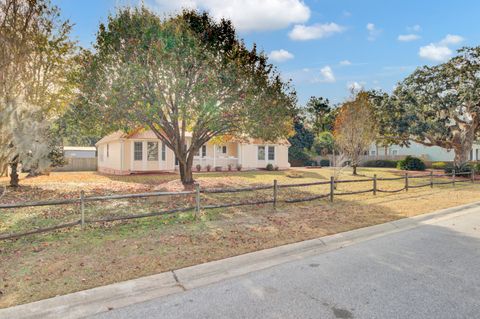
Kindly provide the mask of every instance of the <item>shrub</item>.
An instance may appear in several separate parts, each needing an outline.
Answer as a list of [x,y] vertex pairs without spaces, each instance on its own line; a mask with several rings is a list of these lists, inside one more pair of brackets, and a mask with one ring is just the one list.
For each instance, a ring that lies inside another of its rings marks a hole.
[[[448,163],[444,168],[444,172],[448,174],[452,173],[454,168],[455,170],[455,172],[458,173],[471,172],[472,166],[473,164],[466,163],[460,166],[454,166],[454,164],[452,163]],[[476,167],[474,166],[473,166],[474,168]]]
[[362,165],[362,166],[367,167],[379,167],[392,168],[396,168],[397,166],[397,161],[393,160],[368,160],[370,161],[365,161]]
[[321,165],[319,166],[325,167],[330,166],[330,160],[328,159],[321,159],[319,164]]
[[217,166],[213,169],[216,169],[214,170],[218,172],[222,171],[222,167],[221,166]]
[[228,171],[232,171],[232,164],[229,164],[227,165]]
[[242,165],[241,164],[237,164],[236,169],[238,170],[236,171],[241,171],[242,169]]
[[397,168],[402,170],[421,171],[425,170],[426,166],[424,162],[420,159],[415,157],[409,156],[408,155],[405,159],[401,160],[399,160],[397,164]]
[[197,172],[200,172],[202,167],[201,166],[200,164],[197,164],[196,167]]
[[285,175],[290,178],[303,178],[303,173],[299,171],[295,171],[293,170],[291,171],[287,171]]
[[269,171],[273,171],[274,168],[272,164],[270,163],[266,165],[266,170]]
[[305,162],[305,166],[311,166],[309,167],[313,166],[317,166],[317,162],[314,160],[308,160],[306,161]]
[[209,173],[211,170],[211,166],[209,163],[206,167],[206,169]]
[[447,163],[445,162],[433,162],[432,164],[432,168],[435,169],[445,169],[445,168],[447,165]]
[[280,168],[276,165],[273,167],[274,171],[278,171],[279,169]]

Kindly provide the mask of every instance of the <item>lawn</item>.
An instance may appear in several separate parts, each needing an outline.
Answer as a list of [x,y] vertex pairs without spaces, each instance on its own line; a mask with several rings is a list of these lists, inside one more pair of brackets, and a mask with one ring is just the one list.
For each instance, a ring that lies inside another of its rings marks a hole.
[[[450,185],[437,185],[433,188],[415,188],[397,193],[378,193],[375,197],[370,193],[335,197],[335,201],[322,200],[293,204],[280,203],[274,212],[272,204],[203,211],[199,219],[195,220],[190,212],[172,216],[156,217],[120,222],[90,225],[83,232],[77,227],[56,232],[0,242],[0,308],[156,273],[257,250],[340,232],[480,200],[480,184],[460,183],[455,188]],[[16,191],[9,191],[0,199],[0,203],[78,197],[81,189],[88,195],[147,192],[156,190],[175,191],[182,188],[175,174],[127,176],[105,176],[94,173],[52,173],[51,175],[21,180],[22,187]],[[203,188],[238,187],[271,184],[275,178],[280,185],[287,183],[304,183],[330,179],[332,172],[327,168],[298,170],[302,178],[291,178],[286,175],[292,172],[273,171],[199,173],[195,177]],[[79,219],[79,205],[66,205],[0,211],[0,233],[15,232]],[[173,196],[169,198],[155,198],[88,203],[86,207],[87,218],[94,218],[155,211],[191,205],[194,198]],[[268,199],[272,197],[272,189],[254,192],[225,194],[202,194],[202,204]],[[296,198],[328,193],[329,184],[298,188],[280,189],[279,199]],[[363,176],[394,177],[404,173],[391,169],[372,169],[362,168],[359,172]],[[336,192],[351,191],[372,188],[371,182],[339,184]],[[404,180],[378,182],[378,189],[397,189],[403,187]],[[429,179],[410,179],[410,186],[426,183]],[[350,172],[344,172],[341,179],[352,179]],[[0,177],[0,185],[7,183],[7,179]]]

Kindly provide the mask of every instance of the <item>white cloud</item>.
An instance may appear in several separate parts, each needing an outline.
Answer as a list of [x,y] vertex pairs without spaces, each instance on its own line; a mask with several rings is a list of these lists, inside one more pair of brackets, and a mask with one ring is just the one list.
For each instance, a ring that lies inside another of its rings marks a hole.
[[417,40],[421,38],[419,35],[415,34],[406,34],[404,35],[399,35],[397,39],[402,42],[408,42]]
[[451,45],[458,44],[465,40],[464,39],[464,38],[458,35],[455,35],[447,34],[439,43],[446,46]]
[[348,66],[352,64],[352,62],[348,60],[341,60],[339,64],[343,66]]
[[437,43],[431,43],[425,46],[420,47],[419,52],[419,56],[423,58],[439,62],[442,62],[450,58],[453,52],[449,46],[458,44],[464,40],[464,38],[458,35],[447,34],[444,38]]
[[381,34],[382,30],[377,28],[374,23],[368,23],[366,26],[367,31],[368,29],[368,35],[367,39],[370,41],[375,41],[377,37]]
[[446,46],[432,43],[429,43],[431,44],[419,48],[419,55],[420,57],[435,61],[439,61],[439,62],[447,60],[452,54],[452,50]]
[[334,34],[344,32],[345,28],[335,23],[328,23],[326,24],[315,24],[310,26],[302,25],[295,25],[293,29],[290,31],[289,36],[292,40],[303,41],[315,39],[320,39],[328,37]]
[[321,76],[322,74],[322,79],[320,79],[320,82],[323,82],[332,83],[336,81],[333,71],[330,66],[327,65],[320,70]]
[[361,90],[365,87],[363,85],[358,82],[354,81],[355,82],[351,82],[347,83],[347,89],[350,91],[354,91],[356,92]]
[[422,29],[420,25],[416,24],[417,25],[409,26],[406,28],[408,32],[412,32],[412,33],[416,32],[420,32]]
[[286,61],[294,58],[294,55],[291,53],[283,49],[279,49],[281,50],[275,50],[271,51],[269,55],[270,59],[271,59],[276,62],[284,62]]
[[216,19],[226,18],[231,19],[236,28],[240,31],[256,31],[273,30],[285,28],[294,23],[304,23],[310,18],[310,8],[301,0],[266,0],[262,1],[254,0],[235,0],[231,1],[217,0],[150,0],[158,11],[162,13],[168,13],[178,11],[185,8],[206,10]]

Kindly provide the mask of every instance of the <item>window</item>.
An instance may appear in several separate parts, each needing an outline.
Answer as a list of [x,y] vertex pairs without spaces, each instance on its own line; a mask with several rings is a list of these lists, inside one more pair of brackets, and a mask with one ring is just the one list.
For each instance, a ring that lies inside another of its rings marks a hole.
[[476,159],[478,162],[479,158],[479,149],[476,149]]
[[148,142],[147,145],[147,160],[150,161],[158,161],[158,143],[156,142]]
[[376,151],[374,150],[373,150],[369,153],[373,156],[377,155],[376,154]]
[[391,154],[393,155],[397,155],[398,153],[398,151],[396,150],[391,150]]
[[470,151],[469,160],[473,160],[473,149]]
[[268,160],[275,160],[275,147],[273,146],[268,146]]
[[258,160],[265,160],[265,146],[258,146]]
[[106,156],[108,159],[109,155],[109,144],[107,144],[106,152]]
[[196,156],[206,157],[206,145],[202,145],[202,147],[195,153],[195,157]]
[[165,161],[166,159],[166,147],[165,143],[162,142],[161,157],[162,161]]
[[227,154],[227,146],[217,146],[217,150],[218,152],[223,154]]
[[141,142],[134,142],[134,160],[137,161],[142,161],[143,159],[143,143]]

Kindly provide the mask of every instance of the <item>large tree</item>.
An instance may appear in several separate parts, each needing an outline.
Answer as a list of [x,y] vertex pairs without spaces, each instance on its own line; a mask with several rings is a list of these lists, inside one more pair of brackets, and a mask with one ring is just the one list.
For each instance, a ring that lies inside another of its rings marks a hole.
[[53,146],[50,125],[51,120],[64,109],[71,95],[72,87],[68,75],[71,68],[70,57],[75,47],[68,37],[71,27],[68,21],[61,21],[58,8],[51,5],[49,0],[0,0],[0,142],[0,173],[5,170],[6,165],[10,165],[12,172],[10,186],[18,186],[17,165],[22,162],[24,168],[38,170],[50,165],[49,156]]
[[333,128],[334,117],[335,117],[333,109],[330,103],[329,99],[321,97],[312,96],[308,101],[305,108],[307,115],[307,120],[311,127],[312,132],[317,136],[321,133],[325,131],[331,131]]
[[335,122],[334,131],[335,145],[349,160],[353,169],[353,174],[357,176],[357,168],[360,162],[360,158],[368,149],[370,145],[374,142],[377,135],[375,119],[370,94],[362,91],[357,93],[353,100],[345,103],[340,107]]
[[[209,140],[223,136],[256,137],[272,141],[287,136],[291,130],[291,116],[296,96],[268,62],[264,54],[257,52],[255,47],[249,51],[237,37],[231,23],[225,20],[216,23],[207,15],[189,11],[176,16],[164,19],[144,7],[120,9],[114,16],[110,16],[107,25],[100,26],[95,47],[95,54],[87,61],[82,92],[83,104],[92,107],[103,123],[110,123],[120,129],[149,128],[174,152],[178,161],[182,183],[187,187],[193,184],[192,167],[194,155]],[[187,132],[191,132],[191,140],[186,138]]]
[[472,145],[479,132],[480,116],[480,47],[474,48],[465,48],[459,51],[459,55],[442,64],[430,67],[426,66],[418,69],[399,84],[389,98],[381,99],[377,107],[386,119],[380,124],[381,133],[387,137],[392,137],[405,143],[412,141],[428,146],[437,146],[455,151],[454,164],[460,166],[467,162]]

